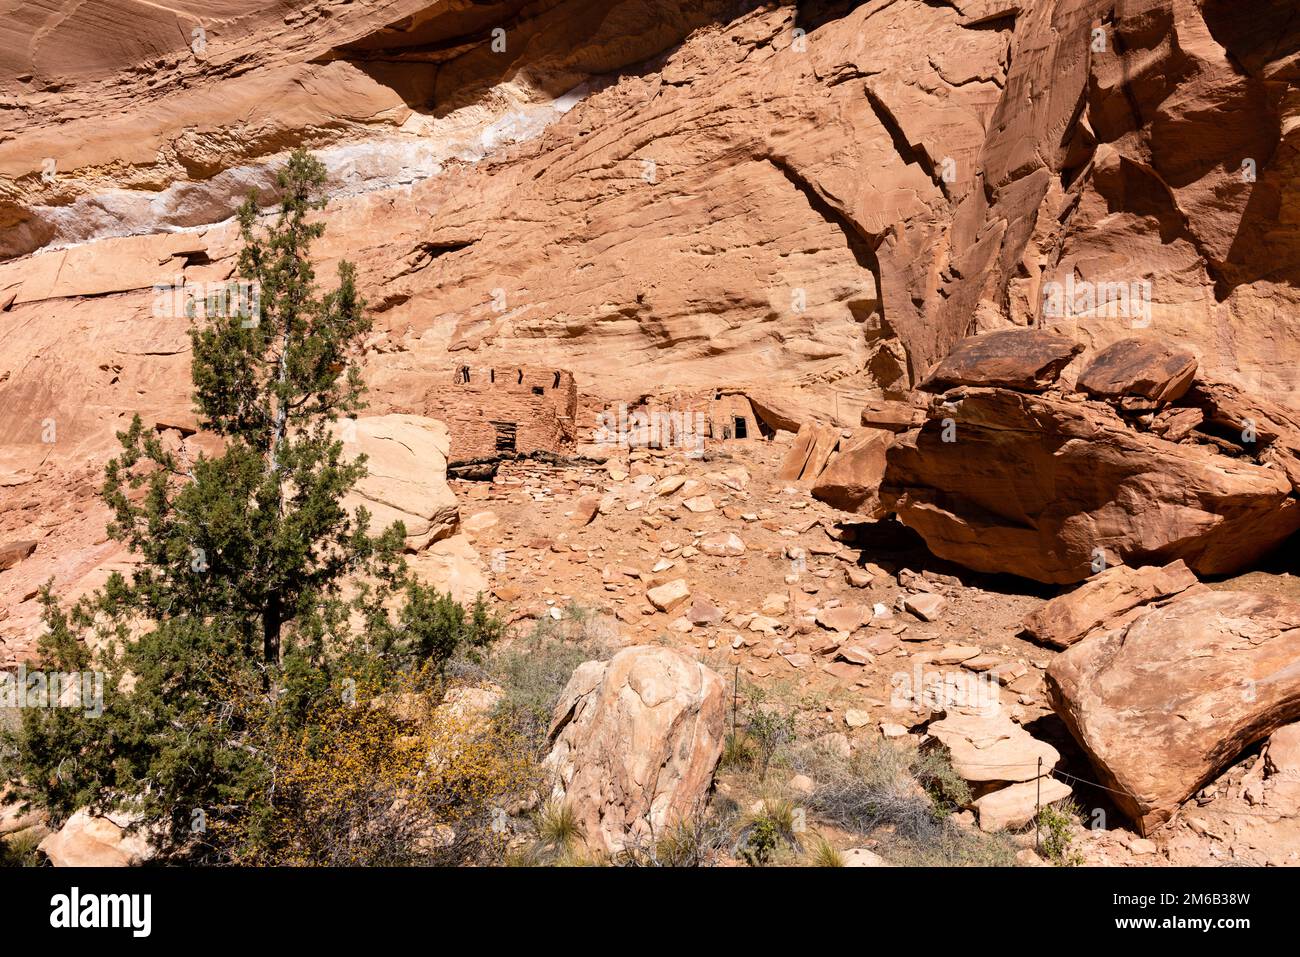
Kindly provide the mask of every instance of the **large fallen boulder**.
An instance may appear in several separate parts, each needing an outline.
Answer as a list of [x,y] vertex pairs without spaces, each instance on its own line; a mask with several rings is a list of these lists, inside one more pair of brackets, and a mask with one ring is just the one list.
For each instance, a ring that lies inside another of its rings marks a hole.
[[156,853],[145,831],[137,828],[138,819],[130,815],[115,813],[99,816],[83,808],[68,818],[61,829],[44,838],[38,846],[55,867],[122,867],[136,865],[150,860]]
[[887,449],[893,441],[894,433],[883,429],[864,428],[852,430],[848,438],[841,439],[838,450],[814,481],[811,491],[813,497],[843,511],[873,517],[879,516],[879,486],[885,470]]
[[1195,356],[1187,350],[1177,349],[1157,340],[1132,337],[1119,340],[1093,356],[1078,377],[1077,388],[1099,398],[1120,399],[1127,397],[1145,398],[1158,403],[1167,403],[1181,398],[1191,385],[1198,364]]
[[1067,648],[1097,628],[1113,626],[1122,615],[1150,602],[1177,594],[1198,583],[1196,577],[1181,559],[1164,566],[1148,566],[1135,569],[1119,566],[1105,570],[1070,592],[1055,598],[1031,612],[1023,620],[1025,632],[1033,640],[1059,648]]
[[676,823],[688,819],[702,808],[721,754],[725,729],[724,683],[714,671],[678,652],[660,646],[635,646],[624,649],[607,662],[589,661],[577,667],[555,710],[549,735],[552,747],[543,764],[554,776],[553,798],[565,804],[575,815],[590,846],[616,852],[632,839],[649,839]]
[[1144,834],[1168,820],[1180,804],[1220,773],[1248,747],[1300,716],[1300,604],[1277,596],[1195,586],[1168,602],[1151,606],[1118,627],[1096,633],[1057,656],[1047,671],[1047,689],[1052,706],[1090,757],[1103,784],[1112,789],[1112,797]]
[[807,422],[799,429],[795,442],[779,466],[776,476],[778,480],[812,482],[822,472],[840,442],[841,429],[816,422]]
[[935,367],[919,387],[928,391],[939,391],[958,386],[997,386],[1034,391],[1045,389],[1055,383],[1062,369],[1083,349],[1082,345],[1062,335],[1035,329],[1015,328],[984,333],[963,339]]
[[1134,428],[1107,403],[994,388],[967,388],[934,397],[925,427],[894,439],[880,492],[883,505],[922,536],[933,553],[979,571],[1012,573],[1050,583],[1078,582],[1113,564],[1164,564],[1180,558],[1199,575],[1229,574],[1250,565],[1300,528],[1300,510],[1287,472],[1244,456],[1223,455],[1215,445],[1177,444]]
[[397,520],[405,524],[407,550],[419,551],[433,542],[452,535],[456,530],[459,519],[457,502],[446,481],[449,440],[447,427],[437,420],[415,415],[392,414],[382,416],[340,420],[335,427],[336,434],[344,443],[346,455],[350,458],[365,454],[368,473],[344,500],[344,506],[350,512],[363,505],[371,514],[371,531],[376,534]]

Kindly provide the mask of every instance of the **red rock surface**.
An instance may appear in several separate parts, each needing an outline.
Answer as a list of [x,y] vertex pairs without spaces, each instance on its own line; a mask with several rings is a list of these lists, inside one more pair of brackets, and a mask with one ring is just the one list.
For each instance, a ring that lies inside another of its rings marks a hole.
[[1286,473],[1245,457],[1229,457],[1210,444],[1179,445],[1132,427],[1107,404],[994,389],[971,389],[947,404],[937,396],[926,427],[897,438],[891,448],[881,490],[882,503],[920,533],[935,554],[980,571],[1012,573],[1045,582],[1076,583],[1113,564],[1139,565],[1182,560],[1199,575],[1229,574],[1252,565],[1300,528],[1300,507]]
[[1196,587],[1116,628],[1078,643],[1054,660],[1046,673],[1051,704],[1089,755],[1120,807],[1146,833],[1169,819],[1176,807],[1209,781],[1247,747],[1300,716],[1300,604],[1279,597]]
[[[147,5],[12,3],[0,31],[0,543],[37,542],[31,555],[0,573],[0,665],[29,654],[40,584],[51,578],[65,600],[91,589],[124,562],[95,495],[117,431],[136,410],[174,442],[189,431],[187,319],[158,304],[155,283],[225,281],[234,267],[233,207],[298,143],[314,148],[330,170],[332,195],[318,273],[349,257],[378,323],[365,360],[374,416],[428,415],[427,392],[460,365],[571,369],[586,413],[674,389],[747,396],[765,426],[793,431],[813,421],[834,434],[860,425],[897,431],[906,477],[892,480],[894,503],[940,557],[1057,582],[1082,581],[1099,546],[1109,562],[1185,561],[1206,575],[1248,566],[1295,528],[1300,471],[1300,213],[1297,207],[1300,25],[1286,0],[1262,0],[1245,16],[1230,0],[973,0],[738,6],[718,0],[559,0],[541,5],[400,0]],[[976,389],[914,433],[909,391],[967,335],[1033,326],[1086,346],[1046,396]],[[822,504],[768,482],[777,460],[755,442],[755,501],[714,483],[718,508],[684,519],[746,528],[747,558],[769,581],[742,581],[749,598],[780,587],[803,540],[828,594],[840,585],[840,540],[800,520]],[[1099,349],[1132,336],[1193,355],[1199,380],[1167,410],[1071,395],[1080,369]],[[739,644],[754,675],[814,671],[797,585],[781,647]],[[978,593],[971,609],[957,584],[940,622],[907,622],[910,631],[1019,620],[1039,599]],[[530,497],[514,520],[546,510],[546,532],[613,525],[602,498],[552,510]],[[490,573],[460,535],[424,553],[472,594]],[[618,502],[619,533],[666,556],[658,529]],[[892,578],[849,565],[875,604],[895,605]],[[561,568],[594,592],[612,586],[574,550]],[[623,623],[655,619],[639,577]],[[772,633],[767,613],[735,629],[746,639]],[[946,417],[957,422],[956,445],[932,445]],[[873,508],[871,481],[842,486]],[[505,29],[505,51],[492,50],[493,28]],[[500,593],[525,586],[501,574]]]

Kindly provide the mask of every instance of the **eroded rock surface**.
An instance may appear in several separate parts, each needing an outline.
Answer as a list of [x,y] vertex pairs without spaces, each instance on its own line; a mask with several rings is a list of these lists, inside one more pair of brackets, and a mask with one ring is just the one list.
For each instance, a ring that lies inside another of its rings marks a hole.
[[645,840],[700,811],[721,753],[725,731],[723,679],[705,666],[669,648],[636,646],[624,649],[607,662],[586,662],[576,670],[557,705],[550,732],[552,747],[545,764],[557,776],[552,797],[565,803],[577,817],[591,846],[617,852],[633,835]]
[[1108,404],[1000,389],[969,389],[948,402],[937,396],[924,428],[897,438],[891,447],[881,492],[883,503],[923,536],[933,553],[980,571],[1008,572],[1045,582],[1077,582],[1112,564],[1164,564],[1180,558],[1199,575],[1227,574],[1250,566],[1300,528],[1300,510],[1286,472],[1246,457],[1228,457],[1211,444],[1176,444],[1132,427]]
[[1179,805],[1217,775],[1247,747],[1300,717],[1300,603],[1275,596],[1236,591],[1214,591],[1202,586],[1190,589],[1171,601],[1149,608],[1114,629],[1095,634],[1059,655],[1047,670],[1048,693],[1053,707],[1087,753],[1118,805],[1146,834],[1169,819]]

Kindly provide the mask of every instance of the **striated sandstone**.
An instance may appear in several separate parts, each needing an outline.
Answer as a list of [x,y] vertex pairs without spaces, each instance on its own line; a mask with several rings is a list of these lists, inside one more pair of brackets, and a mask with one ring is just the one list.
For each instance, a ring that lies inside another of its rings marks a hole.
[[1064,651],[1047,669],[1047,687],[1052,706],[1085,750],[1121,808],[1145,835],[1170,818],[1179,805],[1213,778],[1249,746],[1300,716],[1300,604],[1275,596],[1236,591],[1215,591],[1199,586]]

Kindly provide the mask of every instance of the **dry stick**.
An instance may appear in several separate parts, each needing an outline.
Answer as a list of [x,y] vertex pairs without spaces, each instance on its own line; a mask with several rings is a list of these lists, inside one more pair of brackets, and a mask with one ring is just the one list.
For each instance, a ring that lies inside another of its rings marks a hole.
[[733,681],[733,726],[732,735],[734,739],[736,734],[737,722],[738,695],[739,667],[737,663],[735,667],[735,673]]
[[1035,825],[1035,833],[1036,853],[1041,853],[1040,829],[1041,813],[1041,791],[1042,769],[1042,758],[1040,754],[1038,758],[1038,776],[1036,780],[1037,791],[1036,798]]

